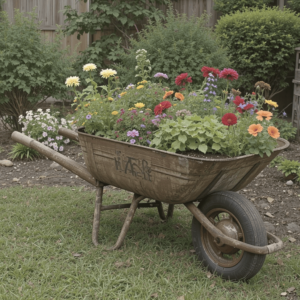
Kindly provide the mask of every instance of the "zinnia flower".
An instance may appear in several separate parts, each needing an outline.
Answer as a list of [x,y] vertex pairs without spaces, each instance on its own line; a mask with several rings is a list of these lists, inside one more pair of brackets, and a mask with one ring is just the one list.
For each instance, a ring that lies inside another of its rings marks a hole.
[[254,135],[252,136],[257,136],[257,133],[261,132],[263,129],[263,127],[259,124],[253,124],[249,126],[248,130],[249,134]]
[[175,84],[178,86],[185,86],[185,85],[187,82],[192,83],[192,78],[190,77],[188,77],[188,73],[183,73],[179,75],[178,75],[175,80]]
[[135,106],[137,108],[141,108],[145,106],[145,104],[141,103],[136,103]]
[[91,63],[89,64],[87,64],[83,66],[83,71],[91,71],[96,69],[97,68],[95,64]]
[[184,96],[183,94],[179,93],[175,93],[175,97],[181,101],[183,101],[185,97]]
[[239,75],[238,74],[235,70],[229,68],[225,68],[220,72],[219,77],[222,78],[229,80],[237,80]]
[[275,102],[271,100],[265,100],[265,103],[276,108],[278,107],[278,106],[277,102]]
[[251,109],[254,108],[254,105],[250,103],[249,103],[242,109],[246,111]]
[[165,99],[174,93],[173,91],[168,91],[164,93],[166,94],[163,96],[163,99]]
[[155,106],[154,111],[155,115],[160,115],[162,112],[164,110],[171,107],[173,105],[168,101],[164,101],[159,104]]
[[268,132],[271,137],[275,139],[276,139],[280,137],[280,133],[278,129],[277,128],[273,126],[269,126],[268,128]]
[[258,120],[263,121],[263,117],[267,118],[266,119],[266,120],[270,120],[273,115],[271,112],[267,111],[262,111],[262,110],[255,113],[259,115],[255,118]]
[[66,79],[66,83],[65,81],[66,86],[71,86],[69,87],[75,86],[79,86],[80,83],[79,78],[80,77],[74,76],[70,76],[72,77],[69,77]]
[[231,113],[226,113],[222,118],[222,123],[227,126],[229,126],[233,125],[237,123],[237,118],[235,114]]
[[139,85],[139,87],[138,85],[136,89],[140,89],[144,88],[144,85]]
[[100,73],[100,76],[101,74],[102,78],[106,78],[106,79],[110,77],[111,76],[113,76],[117,74],[118,73],[114,70],[110,69],[104,69],[106,70],[102,70]]
[[245,104],[244,98],[243,100],[240,96],[236,96],[234,101],[232,102],[237,106],[239,106],[241,104]]
[[110,114],[115,115],[119,114],[118,113],[118,111],[114,111]]
[[92,116],[89,114],[86,116],[86,119],[91,119]]
[[203,77],[208,77],[210,73],[215,77],[217,77],[220,73],[219,69],[211,68],[213,67],[207,67],[205,66],[201,68],[201,72],[203,73]]
[[168,76],[166,74],[162,73],[157,73],[153,76],[156,78],[162,77],[166,79],[168,79]]

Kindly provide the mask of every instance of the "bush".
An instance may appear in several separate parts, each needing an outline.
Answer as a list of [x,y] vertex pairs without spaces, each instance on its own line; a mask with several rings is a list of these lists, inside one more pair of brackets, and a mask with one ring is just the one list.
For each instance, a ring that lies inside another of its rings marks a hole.
[[215,10],[224,14],[229,14],[233,12],[240,11],[241,11],[247,8],[254,7],[261,8],[265,5],[271,3],[273,3],[273,0],[215,0],[214,3],[214,8]]
[[234,70],[237,70],[240,76],[237,83],[238,87],[248,90],[254,90],[252,83],[261,80],[270,84],[272,88],[272,92],[265,97],[270,98],[288,86],[287,76],[294,68],[295,55],[294,50],[300,41],[300,18],[288,9],[282,11],[276,8],[251,9],[221,17],[216,26],[216,33],[228,48],[233,58],[232,62]]
[[297,133],[297,128],[293,127],[293,125],[292,123],[287,121],[280,118],[274,118],[273,122],[275,126],[279,129],[280,133],[280,137],[290,141],[295,139],[295,137]]
[[5,11],[0,12],[0,118],[8,122],[13,129],[20,129],[18,122],[18,116],[35,107],[39,101],[43,101],[51,96],[62,99],[67,98],[67,90],[64,83],[66,78],[71,74],[71,62],[67,55],[67,51],[61,50],[60,37],[60,33],[53,44],[43,42],[38,23],[36,21],[36,16],[34,12],[29,13],[27,17],[15,9],[15,23],[11,24]]
[[300,0],[289,0],[288,3],[291,9],[296,12],[299,13],[300,13]]
[[18,143],[17,143],[12,147],[12,151],[10,153],[10,158],[13,160],[19,159],[21,160],[25,159],[29,160],[33,160],[34,158],[38,158],[43,156],[37,151],[22,144]]
[[167,11],[166,22],[159,21],[155,23],[149,23],[143,31],[138,36],[137,40],[132,39],[130,51],[123,54],[120,58],[122,62],[122,66],[116,67],[123,83],[136,83],[139,79],[135,78],[136,52],[139,48],[147,50],[147,56],[151,63],[152,69],[150,75],[151,77],[158,72],[162,72],[167,74],[169,78],[167,85],[172,89],[177,88],[174,81],[177,76],[181,73],[186,73],[193,78],[193,88],[199,88],[204,79],[201,70],[202,67],[206,65],[218,68],[229,67],[230,65],[226,51],[220,46],[211,29],[206,26],[207,22],[207,16],[203,16],[199,18],[192,16],[188,18],[186,15],[174,15],[171,9]]

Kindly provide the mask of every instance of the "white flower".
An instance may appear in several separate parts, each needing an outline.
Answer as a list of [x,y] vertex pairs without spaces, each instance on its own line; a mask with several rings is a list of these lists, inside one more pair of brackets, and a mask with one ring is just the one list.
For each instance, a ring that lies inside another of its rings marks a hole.
[[46,109],[46,112],[49,113],[50,111],[50,109]]
[[66,124],[66,120],[62,118],[61,120],[61,124],[64,125]]
[[19,120],[24,118],[23,115],[20,115],[19,118]]
[[87,64],[83,66],[83,71],[91,71],[96,69],[97,68],[95,64],[91,63]]
[[68,87],[71,86],[69,87],[75,86],[79,86],[80,84],[80,82],[79,77],[75,76],[71,76],[67,78],[65,83]]
[[42,109],[37,109],[37,112],[42,112]]
[[101,74],[102,78],[106,78],[106,79],[110,77],[111,76],[113,76],[117,74],[117,72],[115,70],[111,69],[104,69],[106,70],[102,70],[100,73],[100,76]]
[[63,143],[67,144],[71,141],[68,139],[67,139],[63,141],[65,142]]

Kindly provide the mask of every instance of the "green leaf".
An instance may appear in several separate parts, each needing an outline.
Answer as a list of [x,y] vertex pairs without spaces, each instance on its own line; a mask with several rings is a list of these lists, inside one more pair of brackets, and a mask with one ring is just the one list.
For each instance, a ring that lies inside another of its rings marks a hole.
[[178,139],[181,143],[185,144],[185,143],[187,140],[187,136],[185,135],[180,135],[179,134]]
[[212,149],[217,151],[221,149],[220,145],[215,143],[214,144],[213,142]]
[[203,144],[202,144],[198,146],[198,150],[204,153],[205,154],[206,153],[208,148],[207,145]]

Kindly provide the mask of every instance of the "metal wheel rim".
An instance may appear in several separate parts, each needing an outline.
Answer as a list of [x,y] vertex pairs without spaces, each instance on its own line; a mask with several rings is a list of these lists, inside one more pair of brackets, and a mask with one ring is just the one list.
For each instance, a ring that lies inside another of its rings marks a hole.
[[[212,235],[201,225],[201,240],[203,247],[205,251],[212,261],[214,261],[218,266],[230,268],[238,264],[241,260],[244,254],[244,250],[235,249],[236,253],[230,255],[222,252],[224,246],[219,246],[215,243]],[[240,223],[236,217],[232,213],[225,209],[221,208],[216,208],[209,211],[205,216],[216,226],[219,224],[214,221],[221,214],[229,214],[228,219],[232,219],[234,225],[240,230],[241,234],[238,239],[240,241],[245,242],[245,236],[242,228]],[[227,218],[223,219],[218,221],[220,222]],[[226,246],[228,250],[229,246]]]

